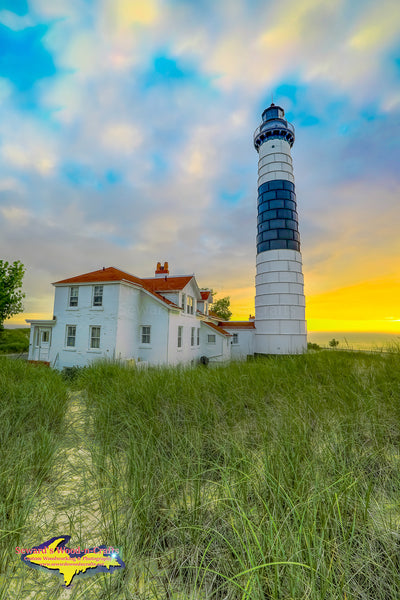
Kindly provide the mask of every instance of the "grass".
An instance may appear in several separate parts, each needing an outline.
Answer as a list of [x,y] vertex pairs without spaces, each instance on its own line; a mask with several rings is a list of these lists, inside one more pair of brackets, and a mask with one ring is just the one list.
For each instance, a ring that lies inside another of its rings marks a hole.
[[20,328],[16,329],[5,329],[2,331],[0,331],[0,354],[21,353],[28,352],[29,348],[29,344],[30,328]]
[[386,600],[400,597],[400,401],[400,352],[374,356],[335,350],[292,357],[278,357],[211,368],[133,370],[104,362],[83,371],[75,385],[87,391],[87,418],[93,423],[92,444],[96,480],[103,518],[103,534],[108,543],[120,547],[127,569],[104,580],[103,598],[247,599]]
[[67,403],[67,389],[60,375],[44,367],[34,367],[23,361],[9,359],[4,357],[0,359],[0,543],[0,572],[4,577],[0,585],[0,597],[9,597],[2,594],[15,573],[16,567],[16,546],[29,544],[33,541],[24,538],[29,514],[34,508],[42,484],[49,474]]
[[[102,362],[74,374],[68,385],[82,392],[75,399],[85,406],[76,426],[86,432],[86,448],[91,449],[93,462],[84,465],[91,472],[89,496],[101,507],[93,522],[73,505],[60,497],[59,506],[68,506],[65,517],[71,521],[71,532],[83,531],[79,543],[87,543],[87,536],[120,549],[126,569],[77,581],[69,595],[72,599],[275,600],[390,600],[400,597],[400,352],[395,350],[384,355],[324,350],[294,357],[273,357],[225,366],[136,370]],[[61,471],[52,467],[56,450],[63,446],[84,456],[77,440],[74,448],[64,419],[67,405],[67,383],[57,372],[2,357],[0,369],[0,598],[64,597],[58,579],[23,567],[15,553],[15,547],[45,540],[35,538],[42,529],[32,521],[39,503],[46,502],[46,490],[57,490],[56,473]],[[71,480],[71,493],[81,497],[78,478]],[[15,594],[10,585],[21,576],[23,581]],[[68,533],[50,530],[49,536]]]

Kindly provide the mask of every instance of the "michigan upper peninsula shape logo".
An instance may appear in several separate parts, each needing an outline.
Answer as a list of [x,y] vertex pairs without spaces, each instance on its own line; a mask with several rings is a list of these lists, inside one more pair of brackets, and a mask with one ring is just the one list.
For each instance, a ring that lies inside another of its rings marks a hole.
[[33,568],[41,568],[55,572],[58,572],[63,575],[65,587],[69,587],[75,576],[82,574],[93,575],[99,572],[111,572],[118,568],[124,568],[125,565],[118,555],[118,549],[108,548],[105,546],[87,548],[81,551],[80,547],[75,549],[65,547],[70,540],[70,536],[53,537],[39,546],[33,547],[28,550],[17,548],[16,551],[22,554],[21,559],[25,564]]

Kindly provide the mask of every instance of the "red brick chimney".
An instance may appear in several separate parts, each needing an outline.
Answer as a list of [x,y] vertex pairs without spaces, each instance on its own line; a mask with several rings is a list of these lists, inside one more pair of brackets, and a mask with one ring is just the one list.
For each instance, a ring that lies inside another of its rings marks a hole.
[[169,276],[168,262],[164,262],[164,263],[163,267],[160,262],[157,262],[156,270],[155,273],[155,277],[157,278],[166,277],[168,274]]

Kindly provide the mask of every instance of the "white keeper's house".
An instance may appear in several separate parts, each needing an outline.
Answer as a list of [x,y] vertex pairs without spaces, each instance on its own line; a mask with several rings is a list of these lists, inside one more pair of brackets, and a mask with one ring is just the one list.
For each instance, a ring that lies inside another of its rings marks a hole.
[[199,289],[194,275],[170,276],[167,263],[158,263],[154,278],[140,278],[116,268],[110,267],[55,282],[54,316],[52,320],[28,320],[31,326],[29,361],[43,362],[57,369],[75,366],[85,366],[97,359],[109,359],[129,363],[156,365],[194,364],[200,361],[226,361],[232,358],[243,358],[254,353],[254,319],[244,322],[222,322],[209,311],[212,295],[210,290]]

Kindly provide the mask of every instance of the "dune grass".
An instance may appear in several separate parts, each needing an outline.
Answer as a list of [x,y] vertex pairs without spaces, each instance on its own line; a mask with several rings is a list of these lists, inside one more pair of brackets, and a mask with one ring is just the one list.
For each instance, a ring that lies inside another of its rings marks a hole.
[[57,443],[57,439],[67,404],[67,388],[59,374],[44,367],[34,367],[23,361],[13,360],[3,357],[0,361],[0,543],[0,573],[4,576],[0,585],[0,594],[2,598],[3,586],[7,586],[12,577],[16,567],[16,547],[33,542],[24,538],[28,517],[35,504],[42,483],[49,473]]
[[400,352],[380,355],[323,351],[302,356],[270,358],[212,368],[134,370],[104,363],[84,370],[75,385],[86,390],[88,415],[93,424],[93,458],[103,517],[103,534],[109,543],[120,548],[127,569],[104,580],[103,598],[243,599],[386,600],[400,597]]
[[21,353],[28,352],[29,348],[29,344],[30,328],[16,328],[14,329],[5,329],[0,332],[0,354]]

